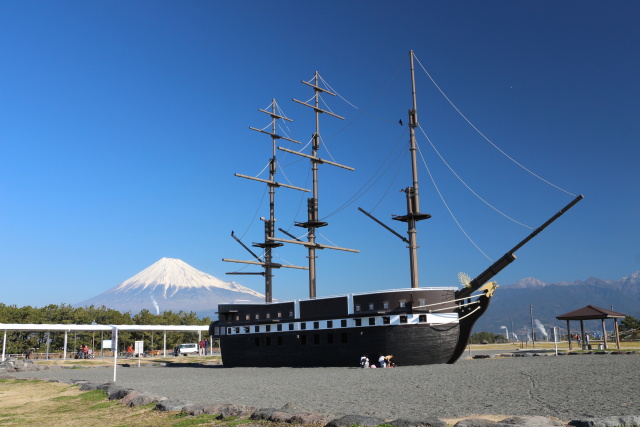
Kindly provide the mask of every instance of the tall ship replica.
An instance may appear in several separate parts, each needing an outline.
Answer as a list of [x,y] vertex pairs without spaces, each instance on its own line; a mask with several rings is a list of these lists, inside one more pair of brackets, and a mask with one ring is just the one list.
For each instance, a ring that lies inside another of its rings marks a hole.
[[[362,356],[366,355],[376,362],[379,355],[391,355],[398,366],[455,363],[464,352],[475,323],[487,309],[497,284],[489,281],[517,258],[514,253],[584,197],[581,194],[472,280],[466,275],[458,275],[464,287],[419,287],[418,262],[417,223],[432,216],[420,210],[415,131],[418,124],[413,52],[410,51],[410,63],[413,104],[408,115],[412,172],[412,184],[403,190],[406,195],[406,214],[392,218],[407,225],[406,237],[396,232],[359,207],[362,212],[403,240],[409,249],[410,287],[326,297],[316,297],[316,250],[331,249],[353,252],[359,251],[335,246],[328,246],[316,242],[317,229],[329,225],[318,216],[318,166],[324,164],[354,170],[349,167],[319,157],[320,143],[320,115],[342,117],[320,107],[320,94],[335,95],[321,86],[318,72],[311,82],[301,81],[312,88],[315,94],[309,102],[293,100],[314,110],[316,129],[312,139],[311,155],[276,146],[281,138],[294,143],[299,142],[276,133],[277,120],[292,121],[278,113],[274,99],[270,111],[259,110],[271,116],[271,132],[263,129],[250,128],[271,136],[273,147],[268,180],[239,174],[235,175],[264,183],[269,187],[270,216],[264,219],[264,242],[252,244],[263,251],[261,255],[256,254],[236,236],[231,234],[255,259],[248,261],[227,259],[223,261],[260,265],[264,272],[231,274],[259,274],[265,276],[265,302],[222,304],[218,305],[218,319],[210,325],[210,335],[219,340],[223,364],[229,367],[296,367],[357,366]],[[290,239],[275,237],[275,190],[278,186],[312,193],[307,202],[307,221],[294,224],[307,230],[306,242],[281,229]],[[294,268],[308,270],[309,298],[290,301],[272,301],[273,269]],[[311,160],[312,190],[276,182],[276,153],[279,149]],[[273,250],[287,243],[305,246],[308,252],[308,268],[273,262]]]

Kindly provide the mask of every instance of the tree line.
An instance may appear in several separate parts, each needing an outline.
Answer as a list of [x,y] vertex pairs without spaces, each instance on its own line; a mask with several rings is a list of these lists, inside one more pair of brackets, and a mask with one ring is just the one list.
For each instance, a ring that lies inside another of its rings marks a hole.
[[[627,316],[619,323],[620,338],[621,340],[632,341],[640,340],[640,320],[632,316]],[[487,332],[476,332],[471,335],[470,340],[470,344],[483,344],[504,343],[508,342],[506,338],[503,334],[499,334]],[[567,340],[566,332],[560,339]],[[608,336],[614,333],[612,331],[608,331]]]
[[[39,308],[28,306],[20,307],[0,303],[0,323],[39,324],[85,324],[120,325],[209,325],[212,321],[207,317],[201,319],[193,312],[188,313],[183,311],[174,312],[170,310],[156,315],[145,309],[134,315],[128,312],[124,313],[102,306],[98,307],[92,306],[75,308],[68,304],[50,305]],[[37,354],[47,352],[47,341],[49,345],[49,352],[62,352],[64,345],[64,332],[50,331],[7,331],[6,353],[23,353],[29,349]],[[131,345],[136,341],[144,341],[145,350],[163,349],[164,343],[164,333],[145,331],[118,331],[119,351],[123,351],[126,346]],[[81,345],[86,345],[98,353],[101,347],[101,339],[111,339],[111,333],[75,331],[68,333],[66,351],[73,352]],[[166,332],[167,349],[173,349],[178,343],[197,342],[198,332]]]

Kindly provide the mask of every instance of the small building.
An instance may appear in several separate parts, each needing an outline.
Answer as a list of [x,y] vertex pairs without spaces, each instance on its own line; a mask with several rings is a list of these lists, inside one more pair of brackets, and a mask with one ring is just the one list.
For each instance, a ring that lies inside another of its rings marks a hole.
[[612,319],[615,338],[617,348],[620,349],[619,330],[617,320],[627,317],[625,314],[593,306],[592,304],[557,317],[558,320],[566,320],[567,325],[569,348],[571,351],[572,347],[572,335],[570,327],[570,321],[579,319],[580,323],[581,334],[580,332],[581,341],[586,344],[587,342],[584,326],[584,320],[595,320],[600,319],[602,323],[603,337],[603,345],[604,349],[608,349],[607,338],[607,334],[605,326],[605,319]]

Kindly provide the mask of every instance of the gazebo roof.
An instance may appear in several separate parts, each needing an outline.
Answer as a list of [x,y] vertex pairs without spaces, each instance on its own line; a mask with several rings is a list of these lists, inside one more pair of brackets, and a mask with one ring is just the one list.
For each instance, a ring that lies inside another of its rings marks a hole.
[[604,319],[608,319],[623,318],[627,316],[625,314],[593,306],[594,305],[589,305],[584,307],[562,315],[555,317],[559,320],[581,320]]

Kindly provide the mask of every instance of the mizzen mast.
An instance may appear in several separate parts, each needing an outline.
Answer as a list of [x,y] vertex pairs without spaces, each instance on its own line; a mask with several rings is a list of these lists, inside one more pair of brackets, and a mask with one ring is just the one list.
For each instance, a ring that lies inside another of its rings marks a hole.
[[311,190],[280,183],[275,180],[275,176],[277,171],[276,148],[278,139],[283,139],[300,144],[300,142],[277,134],[277,120],[281,119],[291,122],[292,120],[286,117],[277,114],[277,104],[274,98],[271,105],[271,112],[265,110],[259,109],[260,112],[271,115],[271,132],[251,127],[251,129],[271,136],[272,146],[272,156],[269,162],[269,180],[261,179],[236,173],[235,176],[265,183],[269,186],[269,219],[260,218],[264,223],[264,232],[265,238],[264,242],[258,243],[252,243],[254,247],[262,248],[265,251],[262,258],[252,251],[232,232],[232,237],[248,251],[256,261],[246,261],[227,259],[222,261],[259,265],[264,268],[264,272],[230,272],[226,274],[261,275],[265,276],[265,302],[269,303],[272,302],[272,289],[273,269],[282,267],[286,268],[307,269],[306,267],[302,267],[273,263],[273,254],[271,250],[284,244],[274,240],[275,226],[275,187],[283,187],[308,192]]

